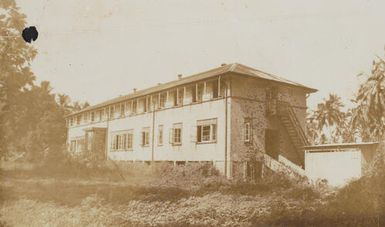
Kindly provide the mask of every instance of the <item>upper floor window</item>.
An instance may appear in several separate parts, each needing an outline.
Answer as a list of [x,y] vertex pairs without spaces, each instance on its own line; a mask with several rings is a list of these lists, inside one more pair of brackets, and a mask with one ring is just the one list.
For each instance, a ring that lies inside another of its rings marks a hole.
[[131,107],[132,101],[126,101],[125,105],[125,109],[128,116],[130,114],[132,110],[132,105]]
[[217,119],[209,119],[207,120],[201,120],[197,122],[197,141],[198,143],[211,142],[216,142],[217,132]]
[[111,119],[114,117],[114,106],[113,105],[109,107],[109,114],[108,118]]
[[114,113],[113,118],[117,118],[119,116],[120,112],[121,105],[120,104],[116,104],[115,106],[115,110]]
[[197,102],[197,97],[196,93],[197,89],[196,90],[196,85],[192,86],[190,86],[189,89],[191,92],[191,102],[193,103]]
[[177,124],[173,124],[173,128],[171,129],[170,136],[170,143],[173,145],[181,145],[182,143],[182,123],[175,123]]
[[81,115],[78,115],[76,118],[76,123],[78,126],[81,122]]
[[176,89],[169,92],[169,96],[172,102],[173,107],[174,106],[177,106],[178,104],[177,90]]
[[152,95],[151,98],[152,102],[151,106],[152,105],[154,110],[158,109],[159,107],[159,96],[158,94],[156,95]]
[[177,97],[177,105],[183,105],[184,95],[185,89],[183,88],[178,88]]
[[165,106],[165,105],[167,98],[167,93],[165,92],[161,93],[160,92],[159,99],[159,108],[164,108]]
[[88,122],[89,118],[89,114],[90,113],[87,112],[83,113],[83,118],[84,122]]
[[218,98],[218,80],[215,80],[210,83],[211,89],[211,94],[212,92],[211,97],[214,98]]
[[91,112],[91,122],[94,122],[95,120],[95,112]]
[[133,100],[132,103],[132,113],[135,114],[137,113],[137,100]]
[[125,103],[121,103],[120,108],[120,116],[123,117],[125,116]]
[[149,146],[149,142],[150,136],[149,137],[150,132],[150,128],[148,127],[146,127],[142,129],[141,136],[141,145],[144,146]]
[[198,83],[196,86],[196,100],[197,102],[201,102],[203,100],[204,88],[204,83]]

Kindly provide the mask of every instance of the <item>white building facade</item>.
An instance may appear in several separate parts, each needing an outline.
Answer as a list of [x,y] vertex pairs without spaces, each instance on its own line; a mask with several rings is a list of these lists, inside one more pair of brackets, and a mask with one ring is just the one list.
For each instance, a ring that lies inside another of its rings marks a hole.
[[[229,64],[201,73],[187,77],[151,88],[131,93],[84,109],[66,117],[68,132],[67,142],[69,151],[76,154],[85,150],[102,153],[109,160],[156,162],[164,161],[175,162],[211,162],[222,173],[229,177],[233,176],[236,168],[246,172],[247,167],[236,165],[253,157],[257,157],[259,153],[266,153],[266,130],[276,130],[278,137],[277,144],[282,143],[294,136],[288,132],[279,132],[285,127],[285,123],[280,123],[279,117],[269,113],[271,109],[271,103],[285,102],[292,109],[299,127],[304,127],[306,106],[306,95],[316,90],[293,82],[285,80],[240,64]],[[271,146],[267,149],[277,149],[271,153],[288,153],[293,162],[299,163],[303,162],[303,157],[292,148],[288,149]],[[293,137],[292,147],[296,144]]]

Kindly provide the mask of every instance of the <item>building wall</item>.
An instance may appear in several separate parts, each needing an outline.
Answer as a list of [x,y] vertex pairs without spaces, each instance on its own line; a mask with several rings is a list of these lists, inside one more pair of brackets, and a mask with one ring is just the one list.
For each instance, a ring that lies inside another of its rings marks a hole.
[[[213,161],[219,170],[224,174],[225,146],[225,99],[221,98],[213,101],[205,101],[201,103],[166,109],[148,113],[139,114],[128,117],[114,119],[100,123],[93,124],[76,127],[71,127],[69,130],[68,141],[75,137],[84,136],[84,129],[91,127],[103,127],[107,128],[107,157],[112,160],[147,161],[152,161],[152,154],[155,161]],[[217,137],[216,142],[203,144],[196,143],[196,130],[197,120],[217,119]],[[112,134],[119,131],[125,131],[128,130],[133,130],[133,149],[124,151],[112,151],[111,146]],[[170,130],[175,123],[182,123],[182,145],[173,146],[170,142]],[[141,146],[141,132],[144,127],[150,127],[150,141],[149,146]],[[163,125],[163,144],[158,146],[158,126]],[[154,138],[152,137],[154,132]]]
[[307,177],[313,181],[321,180],[322,179],[326,179],[330,185],[335,186],[342,186],[352,179],[361,177],[362,173],[362,155],[360,149],[349,149],[338,152],[305,152],[305,170]]
[[[172,93],[169,93],[165,108],[154,112],[141,113],[144,111],[143,102],[138,101],[138,115],[127,112],[125,117],[120,117],[119,104],[115,105],[115,113],[110,115],[110,109],[106,108],[102,117],[95,115],[95,119],[102,119],[102,122],[90,123],[90,115],[81,118],[87,123],[76,126],[70,126],[68,136],[68,143],[73,139],[84,135],[84,129],[91,127],[107,128],[107,158],[114,160],[147,161],[213,161],[218,168],[228,176],[234,175],[233,170],[234,163],[241,163],[246,160],[258,158],[265,150],[265,129],[276,129],[279,133],[279,140],[280,154],[295,163],[301,163],[301,159],[293,148],[287,133],[276,117],[268,117],[266,113],[266,92],[273,84],[278,87],[278,99],[289,102],[295,110],[298,119],[303,126],[305,125],[306,97],[302,89],[278,85],[273,83],[234,74],[223,76],[220,87],[221,98],[212,99],[212,85],[206,84],[205,88],[206,92],[202,95],[203,102],[192,104],[192,92],[188,88],[193,85],[178,88],[185,90],[185,96],[183,100],[183,106],[172,107],[174,102]],[[197,144],[195,139],[197,120],[217,118],[217,139],[215,143]],[[112,134],[120,131],[133,130],[133,149],[124,151],[112,151],[111,146]],[[175,123],[182,123],[182,145],[174,146],[169,143],[170,130]],[[245,119],[251,123],[252,135],[251,143],[244,143],[244,127]],[[141,132],[144,127],[150,128],[150,141],[149,146],[141,147]],[[163,125],[163,145],[158,145],[158,125]],[[244,167],[237,166],[234,169],[244,169]],[[109,115],[113,119],[107,120]],[[169,91],[174,92],[175,88]],[[198,83],[203,85],[202,81]]]
[[[279,154],[290,160],[298,165],[303,165],[304,155],[295,150],[290,138],[284,126],[276,116],[267,116],[267,91],[272,86],[268,82],[251,78],[246,78],[237,76],[233,76],[231,82],[231,116],[233,116],[231,119],[231,161],[235,162],[242,165],[242,162],[249,160],[253,157],[259,158],[261,153],[265,153],[265,129],[271,129],[278,130],[279,138]],[[274,85],[278,87],[278,100],[288,102],[293,108],[301,125],[305,130],[306,104],[306,93],[301,89],[278,85]],[[245,121],[249,121],[252,126],[252,143],[244,143],[244,129]],[[245,169],[239,166],[235,169]]]

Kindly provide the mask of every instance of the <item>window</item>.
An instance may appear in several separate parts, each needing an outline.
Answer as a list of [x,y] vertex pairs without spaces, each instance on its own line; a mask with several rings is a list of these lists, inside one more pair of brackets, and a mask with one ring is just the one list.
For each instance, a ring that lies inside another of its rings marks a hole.
[[147,106],[148,108],[147,103],[147,98],[146,97],[142,99],[140,99],[140,106],[142,111],[143,109],[143,112],[147,112],[148,111]]
[[167,93],[164,92],[160,94],[159,97],[159,106],[160,108],[164,108],[165,106],[166,101],[167,97]]
[[209,119],[207,120],[201,120],[197,122],[197,141],[198,143],[211,142],[216,142],[217,128],[217,119]]
[[198,82],[197,86],[196,90],[197,88],[196,97],[197,95],[196,101],[200,102],[201,100],[202,102],[203,98],[204,85],[203,83],[199,83]]
[[103,120],[105,110],[104,109],[100,109],[102,110],[99,110],[99,119],[100,121]]
[[158,128],[158,143],[159,147],[161,145],[163,145],[163,125],[159,125]]
[[137,113],[137,100],[133,100],[132,103],[132,113],[135,114]]
[[196,85],[190,87],[191,91],[192,102],[195,103],[193,102],[197,102],[196,89]]
[[81,122],[81,115],[78,115],[76,118],[76,122],[78,126]]
[[158,102],[159,104],[159,95],[154,95],[151,97],[152,103],[152,105],[154,109],[155,110],[159,108]]
[[245,143],[250,142],[251,142],[251,125],[249,121],[245,121],[244,126],[244,141]]
[[173,145],[181,145],[182,143],[182,139],[181,141],[182,135],[182,123],[176,123],[175,125],[174,123],[172,130],[171,128],[170,137],[170,143]]
[[73,126],[73,120],[74,122],[73,118],[70,118],[69,121],[69,126]]
[[88,120],[88,112],[82,114],[83,116],[83,123],[87,122]]
[[95,112],[91,112],[91,122],[94,122],[95,120]]
[[178,104],[178,99],[177,94],[178,96],[177,90],[174,90],[170,92],[170,96],[172,99],[173,106],[177,106]]
[[113,118],[117,118],[119,116],[120,112],[121,105],[120,104],[116,104],[115,107],[115,111],[113,117]]
[[146,101],[147,108],[147,112],[150,112],[152,110],[151,105],[151,96],[147,96]]
[[177,97],[178,99],[177,104],[179,105],[183,105],[184,93],[184,88],[180,88],[179,90],[178,88],[178,97]]
[[212,98],[218,98],[218,80],[216,80],[212,82]]
[[144,146],[149,146],[149,134],[150,128],[148,127],[144,128],[143,129],[141,135],[141,145]]
[[133,148],[133,131],[131,130],[128,131],[118,132],[113,133],[111,141],[111,151],[115,151],[130,150]]
[[120,108],[120,117],[124,117],[125,115],[125,103],[121,103]]
[[132,102],[131,101],[127,101],[125,104],[125,109],[128,115],[131,113],[131,106]]
[[110,106],[109,109],[109,114],[108,118],[111,119],[113,118],[114,114],[114,106]]
[[70,151],[73,152],[81,152],[83,151],[85,139],[83,135],[82,137],[76,137],[70,140]]

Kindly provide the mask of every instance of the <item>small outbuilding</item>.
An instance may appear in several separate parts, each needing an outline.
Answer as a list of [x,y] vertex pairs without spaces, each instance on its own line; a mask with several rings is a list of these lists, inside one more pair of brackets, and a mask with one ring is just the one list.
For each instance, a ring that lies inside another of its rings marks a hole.
[[359,143],[352,143],[330,144],[317,145],[304,147],[305,153],[305,169],[306,175],[310,180],[314,182],[318,180],[327,180],[328,184],[332,186],[344,186],[349,180],[360,178],[367,170],[370,162],[374,156],[379,143],[377,142],[363,142]]

